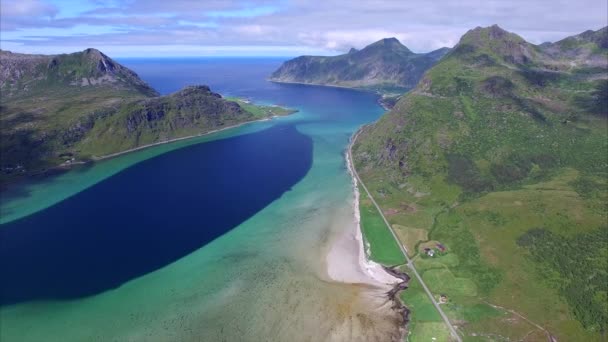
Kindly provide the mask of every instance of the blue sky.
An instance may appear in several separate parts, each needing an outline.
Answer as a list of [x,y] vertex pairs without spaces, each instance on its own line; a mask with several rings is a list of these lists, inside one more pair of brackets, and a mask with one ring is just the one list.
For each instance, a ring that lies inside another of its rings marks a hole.
[[436,0],[369,0],[365,1],[353,0],[250,0],[246,1],[226,0],[165,0],[1,0],[0,5],[0,48],[7,50],[30,53],[58,53],[78,51],[90,47],[95,47],[114,57],[201,56],[292,56],[304,54],[339,54],[353,47],[360,48],[381,38],[395,37],[415,52],[424,52],[455,44],[461,35],[471,28],[496,24],[535,43],[555,40],[590,29],[598,29],[607,25],[608,2],[604,0],[579,0],[575,1],[553,0],[462,0],[458,1]]

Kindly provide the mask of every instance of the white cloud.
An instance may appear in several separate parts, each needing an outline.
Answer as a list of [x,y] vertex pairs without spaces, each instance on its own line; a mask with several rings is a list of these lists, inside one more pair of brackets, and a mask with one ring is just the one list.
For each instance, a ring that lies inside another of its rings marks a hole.
[[[535,43],[553,41],[590,29],[597,29],[606,25],[608,18],[608,2],[604,0],[579,0],[575,2],[566,0],[456,0],[370,0],[366,1],[336,0],[311,1],[307,0],[209,0],[203,1],[181,0],[161,1],[139,0],[97,0],[96,8],[86,7],[79,12],[70,7],[72,16],[66,17],[61,7],[61,18],[53,18],[58,9],[40,0],[1,0],[2,9],[0,22],[3,32],[13,31],[9,39],[2,37],[4,46],[9,42],[40,48],[49,47],[70,51],[74,46],[124,46],[121,51],[137,50],[137,46],[203,45],[214,46],[268,46],[283,47],[306,46],[313,50],[334,53],[347,51],[350,47],[360,48],[382,38],[395,37],[415,52],[425,52],[445,46],[453,46],[466,31],[475,27],[496,24]],[[215,11],[240,14],[236,16],[209,17]],[[40,35],[40,31],[48,28],[57,28],[47,35]],[[93,28],[83,32],[79,29],[84,25]],[[102,32],[96,32],[93,27],[99,27]]]
[[2,0],[0,3],[0,12],[2,16],[7,18],[16,17],[37,17],[41,16],[54,17],[58,13],[58,9],[54,6],[43,2],[39,0]]
[[321,47],[332,50],[346,50],[352,47],[361,48],[367,45],[371,42],[377,41],[383,38],[394,37],[402,41],[408,38],[410,35],[403,32],[398,32],[375,29],[369,30],[342,30],[319,32],[321,31],[303,32],[298,34],[299,41],[308,45]]
[[276,32],[276,28],[271,26],[261,25],[242,25],[233,27],[233,29],[236,33],[241,34],[252,36],[268,35]]

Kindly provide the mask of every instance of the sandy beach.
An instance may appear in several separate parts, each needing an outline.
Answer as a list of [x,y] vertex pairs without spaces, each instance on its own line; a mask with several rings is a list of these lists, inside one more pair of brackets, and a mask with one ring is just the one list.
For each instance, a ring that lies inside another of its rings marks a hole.
[[401,280],[391,275],[384,270],[381,265],[369,259],[366,246],[362,234],[360,224],[359,201],[359,192],[356,177],[353,176],[352,167],[352,163],[347,152],[346,157],[347,166],[353,182],[354,196],[352,208],[354,220],[347,228],[337,234],[331,244],[331,246],[326,258],[328,276],[335,281],[347,283],[358,283],[371,285],[390,289]]

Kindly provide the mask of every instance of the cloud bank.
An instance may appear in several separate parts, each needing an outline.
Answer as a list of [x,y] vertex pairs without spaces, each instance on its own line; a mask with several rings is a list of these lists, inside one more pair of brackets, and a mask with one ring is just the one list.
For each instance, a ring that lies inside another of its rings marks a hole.
[[68,52],[94,46],[119,56],[166,55],[237,55],[248,54],[289,56],[305,53],[337,54],[353,47],[360,48],[384,37],[395,37],[414,51],[425,52],[445,46],[453,46],[466,31],[477,26],[499,25],[535,43],[555,40],[590,29],[597,29],[607,25],[608,3],[604,0],[581,0],[577,1],[549,0],[524,1],[520,0],[457,1],[393,0],[346,1],[342,0],[311,1],[307,0],[207,0],[203,1],[181,0],[161,1],[145,0],[2,0],[0,11],[0,47],[13,51],[49,53]]

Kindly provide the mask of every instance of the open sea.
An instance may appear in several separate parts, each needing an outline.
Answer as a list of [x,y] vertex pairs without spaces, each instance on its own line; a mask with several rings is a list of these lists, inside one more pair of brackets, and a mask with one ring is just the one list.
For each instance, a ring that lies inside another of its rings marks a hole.
[[277,104],[300,110],[294,115],[246,125],[201,137],[156,146],[74,169],[63,174],[23,184],[0,195],[0,341],[386,341],[398,337],[397,318],[383,292],[369,285],[337,283],[327,277],[325,259],[333,237],[354,224],[352,183],[343,155],[351,134],[361,125],[377,120],[383,112],[374,94],[346,89],[272,83],[265,80],[282,62],[279,58],[194,58],[186,59],[125,59],[119,60],[164,95],[188,85],[205,84],[225,96],[237,96],[264,104]]

